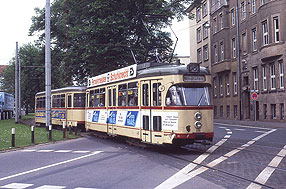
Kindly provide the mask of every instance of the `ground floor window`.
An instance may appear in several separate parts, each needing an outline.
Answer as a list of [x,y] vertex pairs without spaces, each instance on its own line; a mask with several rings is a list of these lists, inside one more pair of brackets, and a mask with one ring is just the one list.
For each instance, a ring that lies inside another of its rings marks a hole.
[[276,104],[271,104],[271,119],[276,119]]
[[227,105],[227,117],[230,117],[230,107],[231,106]]
[[217,106],[214,106],[214,117],[217,117]]
[[234,118],[237,118],[238,116],[238,109],[237,105],[234,105]]
[[264,119],[267,119],[267,104],[265,104],[264,103],[263,108]]
[[223,106],[220,106],[220,117],[223,117]]
[[280,111],[281,117],[280,115],[282,121],[283,120],[285,119],[285,112],[284,107],[284,103],[281,103],[280,106]]

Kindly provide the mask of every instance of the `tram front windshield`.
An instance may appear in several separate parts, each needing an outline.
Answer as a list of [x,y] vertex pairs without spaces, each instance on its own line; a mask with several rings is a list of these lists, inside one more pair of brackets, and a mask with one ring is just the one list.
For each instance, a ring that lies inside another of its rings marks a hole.
[[208,86],[196,86],[188,85],[182,86],[178,85],[174,85],[169,88],[166,98],[166,105],[173,106],[206,106],[210,105],[210,95],[209,91],[210,91]]

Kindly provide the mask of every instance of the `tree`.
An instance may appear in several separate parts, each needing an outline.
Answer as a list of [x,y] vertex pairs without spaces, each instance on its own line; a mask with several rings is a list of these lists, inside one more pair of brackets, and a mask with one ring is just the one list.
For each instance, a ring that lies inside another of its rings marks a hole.
[[[163,31],[173,18],[181,19],[184,13],[185,5],[190,1],[184,0],[124,0],[55,0],[51,8],[51,32],[53,47],[61,54],[62,60],[62,65],[65,71],[65,82],[75,80],[84,83],[87,76],[92,76],[134,63],[132,55],[130,51],[132,49],[138,61],[143,62],[154,59],[154,48],[159,53],[162,60],[168,60],[172,51],[171,47],[173,43],[169,33]],[[44,9],[36,9],[36,16],[32,18],[33,23],[30,29],[30,35],[40,33],[39,42],[43,44],[44,17]],[[147,23],[144,26],[143,22]]]
[[[34,110],[35,102],[34,98],[36,93],[45,90],[45,57],[44,52],[45,52],[43,47],[38,47],[31,44],[27,44],[19,48],[19,60],[21,60],[21,91],[22,107],[30,111]],[[3,74],[4,79],[3,82],[3,88],[8,92],[14,94],[15,92],[15,58],[13,58],[8,66],[5,70]],[[52,60],[54,62],[52,72],[52,88],[59,88],[64,86],[62,75],[61,62],[57,61],[59,59],[57,55],[58,54],[54,49]]]

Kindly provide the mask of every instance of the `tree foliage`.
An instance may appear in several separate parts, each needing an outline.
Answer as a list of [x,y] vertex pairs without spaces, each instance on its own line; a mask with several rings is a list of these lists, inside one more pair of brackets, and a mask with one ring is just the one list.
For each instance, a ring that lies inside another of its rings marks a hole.
[[[92,76],[124,66],[134,63],[132,55],[130,51],[132,49],[138,61],[142,62],[154,59],[154,49],[157,49],[161,59],[165,60],[169,59],[173,43],[168,32],[163,31],[174,18],[181,19],[184,13],[185,7],[190,1],[184,0],[104,0],[55,0],[51,8],[51,30],[52,46],[59,54],[61,58],[62,66],[65,72],[65,82],[73,80],[83,83],[87,76]],[[45,13],[44,9],[36,9],[36,16],[32,18],[33,23],[30,29],[30,35],[39,34],[39,43],[43,43],[44,39]],[[143,22],[147,23],[144,26]]]

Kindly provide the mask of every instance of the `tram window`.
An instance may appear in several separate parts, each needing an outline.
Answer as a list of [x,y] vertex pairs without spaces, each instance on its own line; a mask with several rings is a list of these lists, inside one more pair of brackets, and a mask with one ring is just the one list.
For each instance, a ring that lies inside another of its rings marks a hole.
[[161,120],[161,116],[153,116],[153,130],[156,131],[161,131],[162,129],[162,125],[161,122],[162,124]]
[[68,95],[68,107],[72,107],[72,104],[71,101],[72,103],[71,99],[71,95]]
[[185,106],[199,106],[210,105],[210,91],[208,86],[187,86],[189,85],[183,86],[175,85],[170,87],[167,93],[166,100],[166,105]]
[[129,83],[128,86],[128,106],[137,106],[138,104],[138,82],[132,82],[134,83]]
[[86,98],[85,93],[75,93],[74,96],[74,107],[85,107],[85,96]]
[[148,84],[143,84],[143,91],[142,89],[143,95],[142,94],[143,98],[143,100],[142,98],[143,102],[142,104],[144,105],[142,106],[148,106],[149,104],[149,97]]
[[39,97],[41,98],[37,98],[36,103],[36,108],[45,108],[45,97]]
[[102,89],[96,89],[95,91],[95,95],[94,99],[95,99],[94,103],[94,107],[100,107],[105,106],[105,88],[100,88]]
[[149,116],[143,115],[143,130],[149,130]]
[[61,94],[63,95],[53,95],[52,98],[52,107],[57,108],[64,108],[65,106],[65,94]]
[[160,87],[161,83],[154,83],[153,86],[153,105],[156,106],[161,106],[161,92],[159,90],[159,85]]
[[89,107],[94,107],[95,95],[95,91],[93,90],[91,91],[90,92],[90,96],[89,103]]
[[112,106],[112,99],[111,92],[112,92],[110,88],[108,91],[108,106]]
[[123,85],[119,85],[118,96],[118,106],[126,106],[127,102],[126,104],[127,100],[127,85],[125,84],[121,84]]
[[116,106],[116,89],[113,89],[113,106]]

